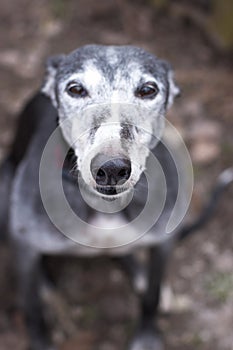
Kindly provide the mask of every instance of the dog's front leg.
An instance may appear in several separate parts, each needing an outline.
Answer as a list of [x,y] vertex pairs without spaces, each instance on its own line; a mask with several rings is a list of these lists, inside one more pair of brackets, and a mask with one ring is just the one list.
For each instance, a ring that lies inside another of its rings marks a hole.
[[16,274],[17,272],[19,305],[24,315],[26,326],[29,334],[30,350],[56,350],[51,344],[48,329],[44,320],[42,303],[40,297],[40,293],[42,278],[41,255],[35,252],[30,251],[28,247],[17,246],[16,249],[17,267]]
[[144,292],[140,296],[140,300],[141,312],[139,326],[135,336],[129,347],[130,350],[160,350],[164,349],[160,334],[158,328],[156,324],[156,320],[158,312],[160,297],[161,284],[163,279],[165,269],[168,256],[170,254],[172,247],[170,243],[166,242],[162,244],[151,248],[150,248],[147,267],[146,269],[147,277],[147,286]]

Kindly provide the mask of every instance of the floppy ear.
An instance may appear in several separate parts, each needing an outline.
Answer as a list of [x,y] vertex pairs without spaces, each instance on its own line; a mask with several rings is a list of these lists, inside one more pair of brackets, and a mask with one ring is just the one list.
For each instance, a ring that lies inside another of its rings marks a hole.
[[168,97],[167,108],[168,108],[172,105],[175,98],[179,96],[180,96],[180,89],[176,84],[174,80],[174,74],[171,68],[170,68],[168,72],[168,90],[169,88]]
[[50,98],[54,106],[57,107],[56,90],[56,77],[58,68],[65,56],[63,55],[56,55],[58,56],[53,56],[48,59],[46,63],[46,71],[43,86],[42,84],[41,92],[43,93]]
[[180,90],[178,86],[176,84],[174,80],[174,75],[173,70],[170,64],[166,61],[162,60],[161,62],[164,69],[166,73],[168,86],[167,104],[167,108],[169,108],[173,103],[174,99],[180,95]]

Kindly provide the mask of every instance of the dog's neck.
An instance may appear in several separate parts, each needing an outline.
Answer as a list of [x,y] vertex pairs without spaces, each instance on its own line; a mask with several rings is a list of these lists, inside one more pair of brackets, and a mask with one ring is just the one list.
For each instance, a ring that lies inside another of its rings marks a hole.
[[77,183],[78,170],[76,168],[76,164],[77,158],[73,149],[74,148],[70,148],[67,154],[63,164],[63,169],[62,171],[63,179],[72,183]]

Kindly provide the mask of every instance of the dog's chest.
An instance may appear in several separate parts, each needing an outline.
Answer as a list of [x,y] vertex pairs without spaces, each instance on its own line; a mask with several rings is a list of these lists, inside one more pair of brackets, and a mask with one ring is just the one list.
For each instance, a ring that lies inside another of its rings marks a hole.
[[[97,255],[103,253],[103,248],[106,254],[111,250],[132,242],[137,238],[133,227],[122,213],[107,214],[93,210],[90,215],[87,215],[87,209],[83,201],[78,202],[74,195],[72,196],[73,202],[68,215],[61,210],[58,213],[58,221],[53,222],[43,207],[40,198],[40,193],[34,184],[30,186],[30,180],[27,178],[27,162],[20,167],[14,182],[10,218],[11,231],[16,240],[22,240],[32,247],[45,253],[54,254],[67,253],[77,255]],[[51,184],[50,198],[52,205],[57,209],[56,193],[53,193]],[[74,192],[75,187],[70,184],[67,194]],[[72,211],[76,211],[76,220],[72,220],[73,216]]]
[[88,223],[86,227],[86,236],[89,241],[90,246],[101,247],[115,247],[123,245],[127,241],[129,241],[134,232],[133,228],[131,228],[129,224],[125,218],[120,214],[106,214],[95,212],[90,218]]
[[[78,207],[80,211],[84,211],[78,223],[72,223],[69,216],[60,211],[58,216],[61,220],[64,231],[60,230],[52,223],[44,209],[35,205],[39,196],[38,190],[34,192],[25,179],[25,170],[22,165],[15,182],[12,197],[11,215],[10,216],[11,228],[14,239],[22,241],[32,248],[47,254],[58,255],[70,254],[75,256],[112,255],[117,255],[129,252],[140,246],[145,246],[157,243],[155,234],[148,234],[139,239],[137,227],[120,212],[112,214],[107,214],[93,210],[89,217],[85,216],[83,201]],[[54,206],[57,202],[53,200]]]

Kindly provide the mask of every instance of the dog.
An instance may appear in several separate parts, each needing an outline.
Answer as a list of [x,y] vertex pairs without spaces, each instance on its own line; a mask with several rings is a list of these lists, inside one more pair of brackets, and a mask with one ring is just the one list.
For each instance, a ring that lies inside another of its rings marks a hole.
[[[178,238],[187,236],[192,229],[182,230],[178,227],[173,229],[171,234],[165,234],[167,225],[180,191],[177,164],[165,143],[161,141],[165,124],[164,115],[179,93],[179,89],[174,81],[172,68],[169,64],[140,48],[129,46],[114,46],[86,45],[69,54],[51,57],[47,62],[45,78],[41,89],[27,105],[19,118],[18,129],[10,152],[1,169],[1,182],[0,191],[2,200],[0,222],[1,231],[8,230],[14,252],[19,291],[19,303],[24,312],[32,350],[55,350],[45,321],[39,292],[42,278],[41,259],[42,255],[72,255],[89,257],[103,255],[108,255],[119,261],[128,274],[135,292],[138,296],[141,310],[137,331],[127,348],[131,350],[163,350],[163,344],[156,322],[162,281],[167,260]],[[143,264],[136,258],[139,248],[147,251],[147,262]],[[162,189],[166,184],[166,196]],[[160,167],[152,165],[159,161]],[[152,219],[157,210],[156,220]]]

